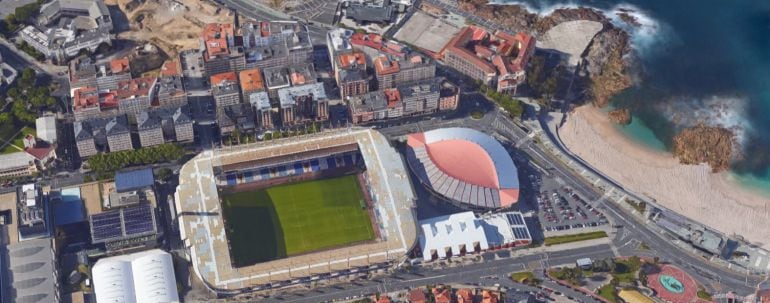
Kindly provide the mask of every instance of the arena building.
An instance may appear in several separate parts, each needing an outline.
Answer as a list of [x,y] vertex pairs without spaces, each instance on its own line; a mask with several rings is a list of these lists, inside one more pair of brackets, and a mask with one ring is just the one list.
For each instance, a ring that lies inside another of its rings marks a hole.
[[[184,165],[180,171],[180,183],[175,193],[175,199],[181,236],[196,274],[214,291],[225,292],[245,289],[256,290],[281,287],[345,275],[358,274],[404,260],[417,241],[414,208],[414,193],[401,157],[382,134],[370,129],[348,128],[203,152]],[[278,214],[262,221],[260,212]],[[341,219],[342,213],[349,213],[354,217]],[[334,220],[332,224],[318,224],[325,220]],[[280,230],[274,236],[267,229]],[[323,231],[328,228],[345,230],[339,231]],[[252,207],[260,202],[264,208]]]
[[517,170],[510,156],[502,145],[493,138],[476,130],[465,128],[444,128],[409,135],[407,139],[407,162],[419,181],[429,189],[451,202],[461,207],[475,209],[496,209],[509,207],[519,200],[519,182]]

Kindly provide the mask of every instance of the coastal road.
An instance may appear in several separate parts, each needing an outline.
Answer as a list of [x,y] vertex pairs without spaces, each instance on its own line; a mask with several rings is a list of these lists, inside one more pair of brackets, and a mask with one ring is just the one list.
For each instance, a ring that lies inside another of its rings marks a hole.
[[[516,284],[508,277],[510,273],[520,271],[542,271],[543,260],[548,260],[548,264],[573,264],[576,259],[588,257],[593,258],[605,258],[613,256],[608,245],[598,245],[589,247],[530,255],[513,258],[507,257],[503,254],[483,254],[484,258],[495,258],[483,262],[438,269],[430,269],[417,267],[408,272],[394,274],[388,277],[329,287],[323,287],[300,293],[290,293],[278,295],[264,299],[260,302],[280,302],[313,303],[365,296],[378,292],[394,291],[419,287],[430,284],[447,284],[454,283],[487,286],[498,284],[502,287],[515,288],[522,290],[534,290],[520,284]],[[547,285],[584,302],[590,302],[594,300],[573,290],[550,283]],[[506,252],[509,257],[511,252]]]

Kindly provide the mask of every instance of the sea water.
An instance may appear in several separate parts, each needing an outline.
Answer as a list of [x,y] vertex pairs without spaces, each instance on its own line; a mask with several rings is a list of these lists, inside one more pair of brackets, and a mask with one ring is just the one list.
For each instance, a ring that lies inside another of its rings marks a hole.
[[[618,129],[632,138],[655,149],[669,149],[672,137],[682,128],[701,124],[727,127],[736,134],[742,159],[733,164],[731,174],[742,184],[770,193],[770,0],[629,0],[625,1],[589,0],[563,2],[525,0],[506,3],[523,4],[531,10],[544,15],[560,7],[586,6],[602,10],[617,25],[631,32],[634,55],[640,65],[636,85],[613,98],[614,105],[630,108],[634,118],[632,124]],[[642,26],[627,25],[617,17],[617,13],[627,8]]]

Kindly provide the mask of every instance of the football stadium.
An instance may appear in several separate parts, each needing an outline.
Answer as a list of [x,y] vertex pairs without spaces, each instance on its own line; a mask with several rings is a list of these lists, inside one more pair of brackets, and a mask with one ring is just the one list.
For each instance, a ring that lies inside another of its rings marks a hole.
[[517,169],[508,153],[502,145],[492,137],[476,130],[465,128],[442,128],[420,133],[410,134],[407,138],[406,156],[409,165],[419,181],[427,188],[447,201],[463,208],[478,210],[498,209],[510,207],[519,201],[519,182]]
[[416,241],[416,225],[414,211],[414,196],[405,166],[399,154],[389,144],[386,138],[374,130],[362,128],[351,128],[203,152],[184,165],[180,171],[180,182],[175,194],[180,232],[195,272],[214,291],[280,287],[338,276],[358,274],[404,260]]

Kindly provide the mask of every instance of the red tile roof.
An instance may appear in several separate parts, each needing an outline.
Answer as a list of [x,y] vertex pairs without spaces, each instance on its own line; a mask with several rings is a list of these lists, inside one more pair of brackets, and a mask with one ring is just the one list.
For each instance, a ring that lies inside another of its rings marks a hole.
[[224,73],[216,74],[211,76],[210,79],[211,86],[219,86],[226,83],[231,82],[237,83],[239,81],[235,72],[226,72]]
[[351,53],[342,54],[337,57],[340,63],[340,67],[343,69],[347,69],[354,65],[366,67],[366,59],[364,53],[359,51],[355,51]]
[[110,62],[110,71],[114,74],[129,72],[129,62],[128,58],[122,58],[120,59],[115,59],[111,61]]
[[473,295],[471,290],[469,289],[458,289],[456,293],[457,299],[457,303],[473,303]]
[[175,61],[166,61],[162,66],[160,74],[162,77],[177,76],[181,75],[180,73],[180,69],[178,61],[173,60]]
[[244,92],[250,91],[254,91],[263,90],[265,89],[263,78],[260,69],[251,69],[249,70],[244,70],[239,73],[239,76],[241,88]]
[[[512,35],[502,31],[497,31],[492,37],[483,29],[473,26],[468,26],[462,30],[454,37],[449,41],[442,52],[444,54],[450,52],[480,67],[487,73],[493,73],[496,71],[502,75],[519,72],[524,70],[534,47],[535,39],[525,33],[519,33]],[[472,43],[472,50],[468,48]]]
[[485,289],[482,293],[482,303],[498,303],[498,295],[490,291],[486,290]]
[[119,99],[123,99],[130,98],[136,96],[147,96],[154,85],[157,79],[158,78],[152,77],[143,77],[139,78],[122,81],[118,82],[117,95]]
[[392,89],[385,89],[383,92],[385,95],[388,105],[386,105],[390,108],[396,107],[401,100],[400,92],[396,89],[394,88]]
[[434,298],[435,303],[451,303],[451,290],[447,288],[433,288],[432,291]]
[[36,147],[26,148],[25,151],[26,152],[39,160],[42,160],[48,157],[51,153],[53,149],[52,147],[46,144],[44,146],[40,143],[36,143]]
[[423,290],[418,288],[419,289],[414,289],[410,291],[408,297],[408,301],[411,303],[426,303],[427,301],[425,294]]
[[387,296],[382,295],[377,301],[377,303],[391,303],[391,301],[389,297]]
[[400,69],[399,63],[396,61],[390,60],[385,56],[381,56],[376,58],[374,62],[376,75],[383,75],[392,74],[398,72]]
[[228,53],[228,38],[234,38],[234,28],[233,24],[210,23],[205,25],[201,35],[201,37],[205,44],[207,57],[212,57]]
[[99,101],[99,95],[96,88],[92,87],[84,87],[76,89],[73,93],[73,109],[78,110],[84,108],[98,105]]

